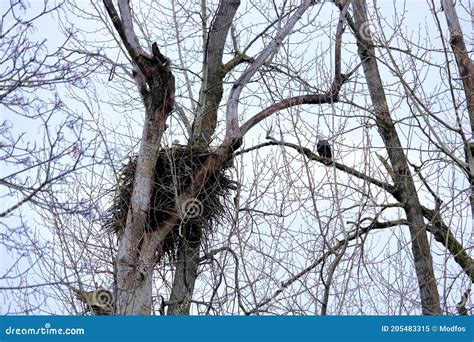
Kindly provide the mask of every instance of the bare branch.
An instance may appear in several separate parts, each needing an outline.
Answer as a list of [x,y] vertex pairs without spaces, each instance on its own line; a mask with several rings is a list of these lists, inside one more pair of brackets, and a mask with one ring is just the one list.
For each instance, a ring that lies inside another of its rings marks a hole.
[[233,144],[237,140],[242,139],[242,134],[240,131],[238,119],[238,104],[241,92],[250,80],[261,67],[272,55],[276,53],[285,38],[291,31],[297,22],[310,6],[315,4],[313,0],[305,0],[297,9],[285,25],[275,36],[270,43],[259,55],[255,60],[253,64],[250,65],[233,86],[227,102],[226,117],[226,135],[225,140],[229,143]]

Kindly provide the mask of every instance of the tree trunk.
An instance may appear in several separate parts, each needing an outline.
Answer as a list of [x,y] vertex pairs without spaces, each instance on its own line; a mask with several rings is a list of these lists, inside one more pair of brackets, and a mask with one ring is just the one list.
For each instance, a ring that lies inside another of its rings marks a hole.
[[462,81],[467,104],[467,108],[470,121],[471,133],[471,138],[469,139],[462,135],[465,147],[465,157],[469,170],[469,178],[471,189],[470,199],[471,209],[472,228],[474,232],[474,63],[470,58],[464,41],[463,32],[461,28],[455,7],[453,1],[449,0],[441,0],[442,7],[444,11],[450,35],[450,44],[455,56],[458,68]]
[[441,313],[438,290],[434,274],[432,259],[423,216],[423,210],[418,198],[415,185],[409,167],[408,162],[389,111],[382,80],[380,75],[367,19],[366,0],[354,0],[353,4],[358,51],[363,67],[374,109],[376,123],[380,134],[384,142],[394,173],[394,182],[401,199],[403,207],[409,223],[415,267],[420,292],[422,311],[423,315],[435,315]]
[[213,22],[210,28],[206,38],[203,43],[203,50],[204,56],[202,72],[202,80],[198,104],[193,127],[193,135],[191,141],[192,145],[207,146],[210,144],[216,128],[217,120],[217,113],[223,94],[223,81],[226,73],[222,59],[223,57],[226,40],[234,17],[240,4],[240,0],[220,0]]
[[196,241],[185,241],[180,247],[178,251],[175,274],[168,308],[167,315],[189,315],[190,311],[191,301],[194,289],[194,285],[197,277],[199,262],[200,240]]
[[[203,75],[198,104],[193,125],[193,134],[189,143],[194,146],[207,147],[210,143],[215,131],[219,106],[223,96],[223,81],[226,74],[222,59],[224,53],[225,43],[234,17],[240,4],[240,0],[221,0],[213,22],[208,32],[204,33],[205,38],[203,42],[204,51],[204,57],[202,75]],[[169,303],[167,315],[190,315],[190,306],[197,274],[201,237],[197,241],[187,241],[179,246],[177,263]]]
[[115,312],[119,315],[150,315],[152,307],[152,285],[153,271],[156,261],[157,249],[172,226],[164,224],[160,231],[152,232],[148,224],[148,216],[154,181],[155,168],[161,141],[165,128],[166,119],[174,108],[175,90],[175,82],[169,59],[161,53],[156,43],[152,45],[151,55],[142,49],[134,32],[131,8],[128,0],[118,0],[119,16],[111,0],[104,0],[104,5],[124,45],[132,60],[134,78],[145,107],[145,119],[135,173],[134,184],[126,224],[120,237],[116,262],[116,295]]
[[174,79],[170,71],[166,78],[156,82],[156,88],[150,86],[150,92],[146,97],[146,116],[141,145],[138,156],[131,202],[123,234],[120,238],[116,263],[117,273],[116,313],[120,315],[141,315],[150,314],[152,306],[151,300],[152,296],[152,285],[153,271],[156,259],[155,255],[156,251],[148,249],[153,234],[148,226],[148,215],[154,180],[155,167],[161,139],[164,131],[166,118],[170,114],[174,97]]

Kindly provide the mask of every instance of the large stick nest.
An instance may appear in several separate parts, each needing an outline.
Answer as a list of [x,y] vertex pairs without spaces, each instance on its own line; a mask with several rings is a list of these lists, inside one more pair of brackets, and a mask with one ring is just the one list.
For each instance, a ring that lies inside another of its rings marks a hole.
[[[218,220],[223,216],[226,207],[224,201],[230,189],[234,188],[233,184],[223,170],[209,175],[202,186],[194,193],[194,197],[184,203],[178,203],[179,195],[192,184],[193,177],[206,161],[211,153],[206,149],[183,146],[179,147],[164,148],[159,151],[155,169],[153,193],[151,199],[146,230],[150,231],[155,229],[172,214],[177,213],[181,218],[180,223],[176,225],[166,238],[163,245],[163,251],[174,260],[179,245],[187,241],[193,242],[206,240]],[[132,194],[137,160],[135,155],[121,170],[116,189],[113,204],[109,211],[110,215],[105,224],[106,229],[113,231],[120,237],[125,227]]]

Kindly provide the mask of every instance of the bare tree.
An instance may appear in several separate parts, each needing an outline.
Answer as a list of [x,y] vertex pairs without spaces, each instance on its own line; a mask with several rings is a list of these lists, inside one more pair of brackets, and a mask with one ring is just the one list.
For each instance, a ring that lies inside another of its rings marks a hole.
[[[465,130],[471,119],[469,96],[469,70],[471,64],[463,38],[464,3],[442,2],[449,29],[450,41],[440,21],[440,7],[433,2],[422,6],[431,19],[412,18],[403,6],[390,8],[361,0],[329,2],[310,1],[274,3],[230,0],[145,3],[104,0],[85,9],[71,2],[61,24],[66,28],[68,16],[90,20],[88,35],[72,35],[65,48],[88,58],[89,65],[107,65],[94,73],[94,84],[109,93],[74,97],[95,120],[89,127],[107,153],[70,178],[86,175],[87,180],[62,186],[72,202],[81,203],[73,213],[50,191],[39,199],[42,218],[61,248],[43,255],[41,266],[52,271],[41,283],[50,285],[72,313],[111,314],[110,302],[100,303],[98,293],[114,283],[115,314],[294,314],[414,314],[469,313],[469,288],[474,276],[466,197],[472,196],[472,170],[471,131]],[[222,174],[232,178],[224,208],[214,223],[200,222],[199,233],[191,240],[182,233],[188,219],[184,204],[202,205],[202,194],[209,181]],[[123,229],[115,236],[103,228],[104,210],[84,210],[108,206],[117,175],[119,187],[130,166],[134,166]],[[157,190],[156,166],[165,160],[175,166],[166,190]],[[178,164],[177,151],[198,152],[206,157],[190,171]],[[166,215],[149,219],[167,190],[173,192],[176,204],[166,208]],[[117,131],[95,119],[110,110],[114,120],[128,119]],[[167,243],[177,236],[176,257],[167,258]],[[455,57],[461,79],[452,67],[451,58]],[[416,24],[427,29],[412,33]],[[34,248],[38,259],[43,248]],[[90,53],[99,42],[103,47]]]
[[[35,200],[38,195],[66,175],[76,169],[80,157],[85,146],[80,146],[80,133],[77,129],[78,119],[71,116],[58,119],[60,113],[68,110],[56,90],[58,85],[66,84],[81,88],[85,86],[87,77],[93,70],[93,66],[87,64],[86,58],[63,49],[67,41],[55,46],[49,46],[45,40],[34,41],[30,38],[37,22],[53,15],[61,5],[51,5],[46,2],[39,8],[27,11],[24,1],[11,1],[2,17],[0,40],[2,50],[1,69],[1,88],[0,99],[4,115],[1,130],[3,140],[1,160],[6,166],[6,172],[0,180],[1,186],[8,191],[3,200],[10,205],[2,207],[0,217],[4,217],[26,203],[31,201],[38,205],[42,203]],[[29,132],[21,131],[20,124],[38,121],[44,135],[44,146],[35,146],[29,143]],[[54,166],[64,156],[72,156],[76,160],[70,167],[60,170]],[[65,132],[69,129],[77,135],[72,141]],[[29,178],[30,172],[38,172],[38,177],[34,179]]]
[[[42,230],[34,226],[35,214],[42,211],[54,212],[60,215],[91,214],[92,208],[80,198],[65,198],[63,187],[73,181],[77,174],[96,162],[93,157],[97,136],[91,132],[85,132],[83,116],[74,111],[74,106],[66,100],[68,91],[79,92],[88,87],[89,77],[102,65],[91,61],[89,56],[67,49],[68,42],[75,33],[71,30],[57,40],[48,38],[46,33],[37,31],[45,22],[57,19],[63,3],[47,2],[30,4],[26,1],[16,0],[3,4],[0,25],[0,48],[2,52],[0,62],[0,102],[2,117],[0,132],[0,161],[2,165],[0,179],[0,194],[2,203],[0,210],[3,258],[5,262],[0,278],[4,281],[2,288],[13,291],[11,295],[20,299],[16,307],[8,308],[7,312],[18,312],[19,308],[24,308],[25,312],[41,308],[48,299],[38,297],[33,302],[29,296],[37,294],[43,289],[69,282],[65,274],[54,277],[35,277],[37,267],[52,249],[48,239],[44,240],[40,235]],[[15,291],[22,294],[14,295]]]
[[[439,296],[432,263],[432,259],[423,216],[423,210],[418,198],[416,189],[409,166],[396,130],[385,95],[384,89],[375,56],[375,52],[368,27],[366,1],[354,1],[354,22],[358,43],[358,51],[363,67],[374,109],[375,120],[380,134],[384,142],[393,172],[392,176],[401,204],[404,208],[411,232],[413,252],[421,298],[423,314],[440,314]],[[361,33],[365,27],[365,34]]]
[[[449,41],[456,60],[460,76],[462,80],[462,84],[466,99],[471,131],[470,132],[471,137],[469,140],[468,135],[461,129],[459,132],[463,142],[465,153],[465,161],[467,165],[471,187],[471,195],[470,199],[471,207],[471,217],[474,220],[474,144],[474,66],[472,60],[469,56],[464,39],[464,34],[453,2],[449,1],[441,1],[441,5],[444,10],[445,15],[450,37]],[[474,228],[474,221],[473,222],[473,230]]]

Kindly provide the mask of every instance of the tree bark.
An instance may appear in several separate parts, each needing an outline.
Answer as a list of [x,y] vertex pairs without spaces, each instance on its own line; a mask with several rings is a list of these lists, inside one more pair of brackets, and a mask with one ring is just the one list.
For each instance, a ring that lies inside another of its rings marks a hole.
[[471,138],[467,139],[463,134],[463,139],[465,147],[466,161],[469,166],[469,178],[471,189],[470,199],[471,209],[472,228],[474,232],[474,64],[469,56],[464,39],[463,33],[453,1],[449,0],[441,0],[442,7],[444,11],[450,35],[450,44],[455,56],[459,72],[462,82],[467,104],[467,109],[470,121],[471,133]]
[[133,189],[130,206],[125,227],[119,239],[116,263],[116,297],[115,310],[117,315],[146,315],[151,313],[152,303],[152,286],[153,270],[156,260],[156,248],[149,248],[156,245],[155,240],[166,236],[167,232],[153,233],[148,228],[148,215],[153,186],[155,168],[160,144],[165,128],[165,123],[174,106],[175,81],[170,67],[171,63],[159,50],[157,45],[153,43],[151,56],[142,49],[134,32],[130,6],[129,1],[123,0],[118,1],[121,17],[117,13],[111,0],[104,0],[105,7],[131,58],[134,67],[133,74],[145,107],[145,119],[137,162]]
[[176,267],[168,308],[167,315],[189,315],[190,311],[191,301],[194,289],[195,282],[198,274],[199,258],[200,246],[201,240],[196,241],[185,241],[180,247],[178,251]]
[[202,74],[202,80],[198,104],[193,127],[193,134],[191,142],[193,145],[206,146],[210,144],[216,128],[218,110],[223,94],[223,81],[226,73],[224,69],[223,57],[226,39],[235,15],[240,4],[240,0],[221,0],[211,26],[204,42],[204,56]]
[[[221,0],[209,31],[204,33],[203,49],[204,55],[202,74],[202,80],[198,104],[196,110],[192,135],[188,144],[195,146],[206,147],[210,144],[216,128],[218,111],[223,95],[223,83],[226,73],[224,69],[223,57],[226,39],[235,15],[240,4],[240,0]],[[198,272],[199,256],[201,236],[198,241],[186,241],[178,247],[176,266],[167,315],[189,315],[191,301]],[[206,18],[203,18],[204,22],[203,29],[207,29]]]
[[377,128],[384,142],[394,173],[394,182],[409,223],[409,227],[412,240],[412,249],[421,299],[422,313],[426,315],[432,315],[441,314],[438,290],[433,268],[432,258],[423,215],[423,210],[418,197],[407,159],[397,133],[395,124],[391,117],[388,106],[381,77],[379,71],[367,18],[366,0],[353,0],[353,5],[358,52],[362,64],[374,109]]

